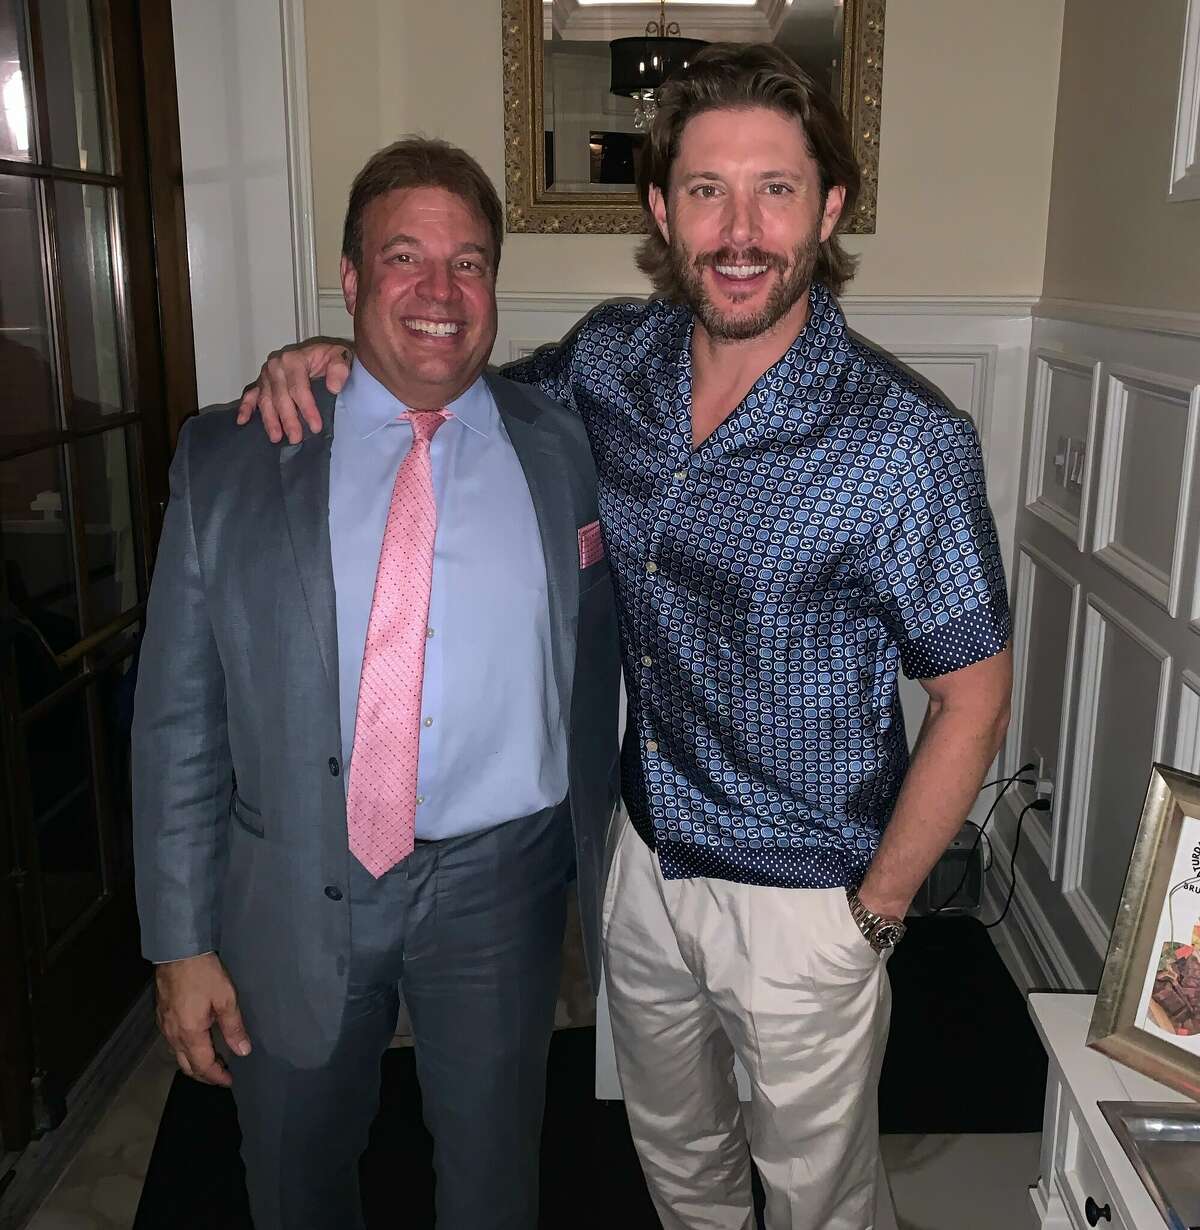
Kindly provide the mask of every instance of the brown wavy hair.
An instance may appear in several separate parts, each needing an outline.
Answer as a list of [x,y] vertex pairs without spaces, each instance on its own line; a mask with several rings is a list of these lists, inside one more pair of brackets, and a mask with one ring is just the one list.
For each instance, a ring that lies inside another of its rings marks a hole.
[[493,245],[493,272],[498,270],[504,233],[503,208],[492,182],[477,161],[463,150],[443,140],[411,135],[376,152],[358,173],[351,188],[343,231],[342,252],[357,269],[362,265],[363,213],[370,202],[394,190],[426,187],[439,188],[459,198],[479,215],[489,230]]
[[674,300],[685,298],[672,270],[668,245],[655,222],[649,203],[650,186],[657,186],[666,197],[672,168],[686,124],[697,115],[711,110],[765,107],[799,119],[819,171],[822,201],[836,185],[845,188],[845,204],[835,232],[821,246],[813,276],[837,293],[852,279],[858,259],[844,250],[836,231],[853,213],[861,185],[861,171],[853,150],[848,126],[835,100],[783,52],[770,44],[713,43],[701,50],[687,67],[669,79],[659,91],[658,108],[642,151],[638,173],[638,189],[645,216],[647,233],[638,250],[635,261],[660,293]]

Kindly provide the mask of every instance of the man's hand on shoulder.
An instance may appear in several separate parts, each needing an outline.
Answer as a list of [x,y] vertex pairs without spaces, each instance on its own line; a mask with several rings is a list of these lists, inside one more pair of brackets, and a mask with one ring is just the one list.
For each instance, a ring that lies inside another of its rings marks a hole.
[[340,339],[314,338],[294,346],[271,352],[262,367],[257,381],[246,387],[238,410],[237,421],[239,425],[247,424],[257,408],[263,420],[263,428],[272,442],[279,443],[285,435],[291,444],[299,443],[303,437],[303,423],[314,433],[321,431],[322,419],[311,393],[310,380],[322,376],[330,392],[335,394],[341,391],[349,374],[354,350],[349,342]]
[[235,987],[216,953],[202,955],[156,965],[157,1017],[160,1030],[171,1047],[181,1071],[186,1075],[204,1083],[228,1087],[232,1085],[232,1078],[223,1060],[214,1049],[211,1031],[214,1025],[218,1026],[227,1045],[237,1056],[249,1055],[251,1047],[238,1006]]

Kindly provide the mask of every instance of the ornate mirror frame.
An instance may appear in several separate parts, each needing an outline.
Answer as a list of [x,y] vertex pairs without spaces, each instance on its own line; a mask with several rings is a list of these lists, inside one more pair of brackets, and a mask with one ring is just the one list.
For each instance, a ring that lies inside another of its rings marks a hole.
[[[644,230],[643,215],[635,193],[557,193],[545,191],[543,127],[543,49],[542,0],[501,0],[504,86],[505,156],[507,230],[513,233],[600,234],[640,234]],[[885,0],[844,0],[842,107],[849,120],[863,175],[861,195],[853,216],[842,228],[843,233],[870,234],[875,232],[881,116]]]

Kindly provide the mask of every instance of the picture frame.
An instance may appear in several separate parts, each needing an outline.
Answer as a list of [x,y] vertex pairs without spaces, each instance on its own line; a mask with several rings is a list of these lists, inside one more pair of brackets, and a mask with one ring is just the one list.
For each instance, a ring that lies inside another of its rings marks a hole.
[[1196,1100],[1200,1100],[1200,777],[1157,763],[1153,768],[1089,1028],[1087,1044],[1121,1063]]

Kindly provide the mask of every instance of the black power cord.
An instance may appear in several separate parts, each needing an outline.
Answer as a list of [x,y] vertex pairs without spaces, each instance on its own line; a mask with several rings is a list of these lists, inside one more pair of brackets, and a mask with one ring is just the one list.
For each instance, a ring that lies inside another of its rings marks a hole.
[[1015,868],[1025,815],[1031,811],[1047,812],[1051,810],[1051,802],[1049,798],[1039,797],[1028,804],[1023,808],[1018,817],[1015,837],[1010,859],[1010,885],[1001,914],[993,921],[984,925],[986,930],[998,926],[1005,918],[1011,906],[1015,892]]
[[[1012,776],[987,783],[981,788],[1004,783],[988,811],[981,825],[974,825],[978,830],[978,834],[969,851],[960,880],[952,891],[941,904],[931,907],[930,914],[935,915],[946,909],[962,889],[969,873],[972,860],[981,842],[986,836],[987,825],[1009,788],[1026,773],[1036,769],[1037,765],[1030,763],[1022,766]],[[1022,784],[1037,784],[1022,781]]]

